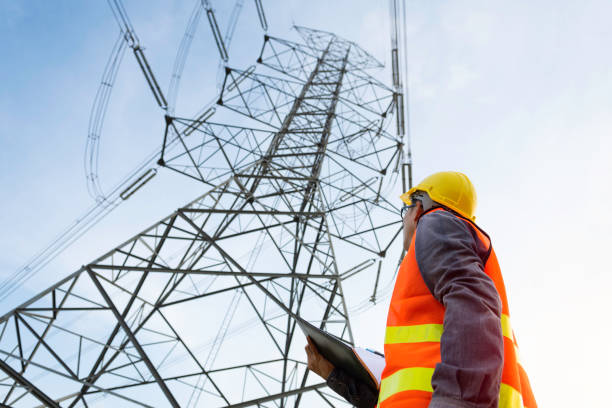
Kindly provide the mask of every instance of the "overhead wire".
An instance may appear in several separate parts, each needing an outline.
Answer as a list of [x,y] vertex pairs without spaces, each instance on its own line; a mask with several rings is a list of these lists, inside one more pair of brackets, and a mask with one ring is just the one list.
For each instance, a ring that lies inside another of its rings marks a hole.
[[[402,81],[402,87],[404,111],[405,156],[404,157],[404,162],[402,166],[402,171],[404,178],[407,176],[407,189],[412,188],[412,169],[413,164],[411,142],[411,129],[410,112],[409,89],[408,60],[407,17],[406,0],[401,0],[401,7],[398,9],[401,15],[400,36],[400,41],[399,48],[403,63],[402,72],[403,76]],[[407,169],[408,175],[404,175]]]
[[[5,278],[0,285],[0,302],[5,301],[15,289],[21,286],[39,272],[45,266],[81,237],[113,210],[124,201],[120,196],[121,192],[132,182],[136,175],[140,174],[144,169],[154,164],[162,148],[158,147],[153,151],[130,172],[106,195],[104,200],[98,201],[54,238],[51,242],[10,275]],[[175,138],[172,143],[175,143]]]
[[[140,42],[121,0],[107,0],[114,17],[121,29],[105,67],[102,79],[91,110],[84,160],[85,174],[89,193],[95,201],[94,205],[61,232],[45,247],[0,283],[0,302],[6,300],[12,292],[34,276],[45,266],[81,237],[126,199],[153,177],[141,178],[152,169],[155,176],[157,165],[155,161],[164,147],[168,147],[176,142],[177,137],[167,142],[165,146],[158,147],[121,180],[109,193],[105,194],[100,184],[98,172],[100,138],[114,83],[126,49],[126,45],[130,46],[160,107],[165,110],[167,104],[140,46]],[[131,189],[129,195],[121,194]],[[138,177],[146,169],[146,173]]]
[[87,186],[90,196],[97,201],[103,201],[105,198],[103,190],[99,182],[98,172],[99,154],[99,144],[103,125],[111,94],[117,75],[121,63],[125,54],[126,47],[126,43],[123,32],[120,32],[104,70],[101,82],[95,97],[90,116],[88,127],[88,133],[86,146],[84,154],[84,166]]
[[412,165],[411,134],[410,110],[409,89],[408,52],[407,27],[407,17],[406,0],[401,1],[402,6],[401,8],[402,22],[401,26],[402,36],[401,35],[402,41],[400,45],[400,52],[403,56],[403,88],[405,112],[405,134],[406,140],[407,162]]
[[[139,63],[159,103],[160,99],[165,101],[163,94],[157,95],[155,88],[156,82],[145,59],[144,66],[136,51],[140,49],[140,41],[134,30],[128,15],[120,0],[107,0],[120,29],[120,33],[105,67],[102,79],[93,104],[90,116],[89,128],[84,158],[84,165],[88,190],[96,203],[55,237],[51,242],[0,283],[0,302],[6,300],[12,292],[34,276],[45,266],[81,237],[117,207],[122,201],[121,192],[133,182],[134,178],[149,166],[155,166],[155,160],[164,146],[157,148],[149,155],[106,194],[101,187],[98,173],[99,161],[99,143],[112,89],[126,49],[126,44],[133,48]],[[198,0],[193,12],[184,38],[175,61],[173,77],[171,82],[169,95],[172,95],[172,104],[165,107],[174,112],[176,97],[182,72],[204,3],[212,14],[210,3]],[[242,6],[243,0],[238,0],[234,8],[225,37],[228,46],[231,41]],[[176,142],[177,138],[166,143],[166,148]],[[202,111],[210,109],[207,105]],[[212,100],[208,105],[213,105]]]
[[182,75],[188,54],[198,26],[203,8],[202,1],[196,0],[194,8],[188,22],[186,30],[176,55],[171,79],[168,92],[168,113],[173,116],[176,106],[176,101]]
[[[237,0],[231,13],[226,32],[224,38],[224,42],[229,50],[230,45],[236,28],[239,17],[241,13],[244,2],[244,0]],[[217,70],[217,90],[220,91],[225,74],[224,69],[228,61],[224,61],[220,58]]]

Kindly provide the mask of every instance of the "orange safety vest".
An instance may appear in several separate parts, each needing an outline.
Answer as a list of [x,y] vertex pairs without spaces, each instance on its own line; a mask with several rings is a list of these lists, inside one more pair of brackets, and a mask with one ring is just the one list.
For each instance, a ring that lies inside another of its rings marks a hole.
[[[420,273],[415,254],[415,232],[409,249],[400,266],[389,309],[384,346],[386,365],[382,375],[378,407],[383,408],[425,408],[429,405],[433,392],[431,381],[436,364],[441,361],[440,340],[442,334],[445,310],[444,306],[431,294]],[[501,322],[504,346],[504,363],[501,380],[499,403],[499,408],[533,408],[537,407],[526,373],[519,362],[517,341],[511,328],[505,287],[496,255],[492,247],[483,272],[493,281],[502,303],[502,311]],[[491,245],[489,237],[469,220],[460,217],[475,230],[479,238],[488,249]],[[442,208],[431,211],[446,211]]]

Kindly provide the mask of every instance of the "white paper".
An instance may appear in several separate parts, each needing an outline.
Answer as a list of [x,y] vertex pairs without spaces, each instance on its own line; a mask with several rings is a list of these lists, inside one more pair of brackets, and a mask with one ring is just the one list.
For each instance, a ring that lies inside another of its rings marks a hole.
[[378,387],[380,387],[381,376],[385,366],[385,361],[384,357],[361,347],[357,347],[352,349],[353,350],[361,362],[370,374],[372,378],[376,381]]

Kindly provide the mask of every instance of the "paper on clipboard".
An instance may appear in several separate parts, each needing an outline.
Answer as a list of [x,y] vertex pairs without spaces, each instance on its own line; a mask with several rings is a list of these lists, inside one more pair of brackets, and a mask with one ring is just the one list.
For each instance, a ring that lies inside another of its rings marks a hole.
[[380,384],[383,371],[385,367],[385,361],[384,356],[360,347],[356,347],[352,350],[360,361],[362,365],[368,372],[371,377],[375,382],[377,386],[377,389],[380,389]]

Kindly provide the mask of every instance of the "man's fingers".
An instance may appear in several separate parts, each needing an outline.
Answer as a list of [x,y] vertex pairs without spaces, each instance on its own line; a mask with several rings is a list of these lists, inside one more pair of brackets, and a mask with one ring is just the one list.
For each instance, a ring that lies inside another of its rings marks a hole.
[[309,336],[307,336],[307,340],[308,344],[306,345],[306,349],[307,353],[311,354],[313,357],[317,355],[318,353],[318,351],[316,347],[312,341]]
[[305,346],[305,348],[307,356],[307,365],[308,369],[313,370],[315,367],[315,357],[309,345]]
[[305,346],[308,362],[314,364],[315,360],[317,359],[317,355],[309,345]]
[[305,346],[305,350],[307,355],[307,365],[309,370],[314,371],[316,372],[316,368],[317,364],[316,365],[317,356],[315,350],[311,341],[308,337],[308,343],[310,343]]
[[304,347],[307,355],[307,365],[310,370],[320,375],[319,370],[320,359],[321,357],[316,347],[313,342],[309,336],[307,336],[307,340],[308,344]]
[[311,336],[307,336],[307,340],[309,345],[313,351],[313,352],[318,353],[318,350],[316,346],[310,337]]

